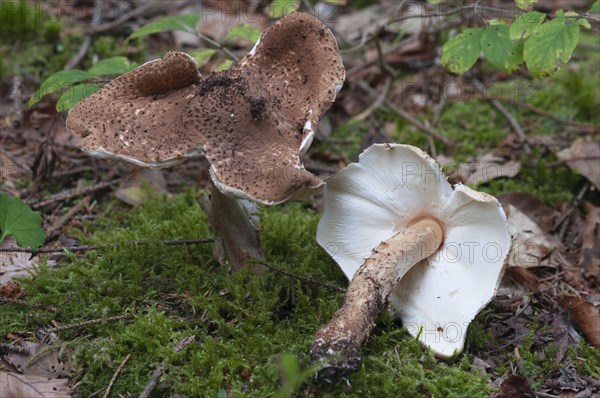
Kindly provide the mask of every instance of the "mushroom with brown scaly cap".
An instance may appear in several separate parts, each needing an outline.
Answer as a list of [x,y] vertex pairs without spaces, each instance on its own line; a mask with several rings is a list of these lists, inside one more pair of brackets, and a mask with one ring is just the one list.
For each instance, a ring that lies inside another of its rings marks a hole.
[[350,165],[327,182],[324,192],[324,214],[318,225],[317,240],[332,256],[351,281],[343,305],[328,324],[317,332],[311,351],[312,360],[325,359],[324,368],[320,373],[321,378],[331,381],[356,369],[360,362],[360,348],[374,326],[375,317],[390,303],[393,311],[398,315],[409,332],[441,358],[450,358],[463,350],[468,325],[476,315],[494,296],[511,247],[511,239],[505,214],[497,200],[488,194],[475,191],[461,184],[452,187],[435,161],[419,149],[408,145],[375,144],[360,155],[359,162]]
[[345,72],[335,38],[329,29],[315,17],[301,13],[293,13],[281,19],[262,34],[252,51],[230,69],[202,77],[193,58],[184,53],[170,52],[162,59],[149,62],[109,83],[96,93],[80,101],[70,112],[66,123],[69,130],[83,137],[80,146],[91,155],[119,158],[144,167],[169,167],[188,158],[203,155],[209,160],[212,181],[218,189],[213,196],[223,194],[271,205],[280,203],[320,187],[323,182],[304,168],[300,157],[309,147],[321,115],[330,107],[343,83]]
[[295,13],[281,19],[263,33],[252,51],[228,70],[214,73],[204,79],[199,73],[194,59],[183,53],[170,52],[161,60],[151,61],[109,83],[99,91],[75,105],[67,118],[67,129],[83,137],[80,146],[92,155],[117,157],[146,167],[168,167],[187,158],[204,154],[210,162],[212,179],[221,191],[267,204],[280,203],[288,199],[299,189],[319,186],[322,182],[303,168],[300,156],[309,146],[319,119],[332,103],[344,81],[345,73],[335,39],[330,30],[317,19],[307,14]]

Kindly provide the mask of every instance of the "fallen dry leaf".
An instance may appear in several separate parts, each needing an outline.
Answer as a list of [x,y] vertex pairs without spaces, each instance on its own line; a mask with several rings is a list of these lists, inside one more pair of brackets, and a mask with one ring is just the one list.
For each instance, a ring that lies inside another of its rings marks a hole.
[[3,360],[18,370],[20,374],[44,377],[44,378],[51,379],[69,376],[71,368],[68,362],[67,363],[60,361],[58,351],[44,344],[25,341],[21,341],[20,346],[29,350],[29,354],[24,354],[16,352],[11,352],[3,357]]
[[12,280],[7,283],[3,285],[0,285],[0,297],[9,298],[7,299],[17,298],[23,293],[23,289],[19,283],[13,280]]
[[506,212],[508,205],[512,205],[518,209],[530,219],[540,226],[541,229],[547,232],[553,230],[556,222],[562,213],[543,204],[543,202],[537,197],[529,193],[519,192],[508,192],[500,195],[496,198],[500,201]]
[[586,278],[593,278],[594,281],[598,279],[600,271],[600,208],[595,206],[588,202],[584,202],[583,206],[586,212],[586,218],[585,227],[582,236],[582,243],[580,257],[580,265],[585,271]]
[[505,379],[500,388],[499,398],[535,398],[536,396],[531,389],[528,382],[526,378],[520,375],[511,375]]
[[534,292],[539,292],[539,286],[536,275],[526,268],[518,266],[512,266],[507,268],[507,274],[511,277],[518,283],[525,286],[529,287],[530,290]]
[[560,305],[569,315],[573,321],[582,331],[591,345],[600,350],[600,313],[598,308],[591,303],[579,297],[562,296],[560,300]]
[[[0,252],[0,285],[4,285],[16,277],[29,277],[34,274],[39,264],[39,260],[37,256],[30,260],[31,253]],[[7,237],[0,247],[4,249],[14,248],[18,247],[14,238],[12,237]]]
[[158,193],[168,193],[167,188],[167,183],[162,170],[143,168],[136,168],[120,185],[115,194],[118,199],[130,205],[136,206],[144,203],[148,198],[150,192],[143,187],[147,186],[152,191]]
[[509,266],[518,266],[526,268],[542,266],[549,266],[549,263],[542,263],[542,259],[548,255],[551,250],[561,247],[561,243],[557,239],[550,235],[545,233],[538,225],[521,211],[510,203],[505,209],[509,224],[509,228],[514,240],[513,247],[510,255],[509,262]]
[[0,385],[2,389],[2,398],[71,398],[71,393],[67,379],[48,379],[43,377],[19,374],[0,371]]
[[557,153],[558,158],[562,161],[566,162],[571,169],[575,170],[584,176],[600,191],[600,167],[598,166],[600,162],[600,142],[594,140],[590,137],[586,137],[584,138],[579,138],[568,148]]
[[454,162],[449,158],[442,155],[435,158],[441,166],[445,174],[447,174],[452,182],[459,182],[471,184],[481,184],[499,178],[512,178],[518,175],[520,168],[520,163],[514,160],[507,160],[491,152],[477,157],[473,162],[463,163]]

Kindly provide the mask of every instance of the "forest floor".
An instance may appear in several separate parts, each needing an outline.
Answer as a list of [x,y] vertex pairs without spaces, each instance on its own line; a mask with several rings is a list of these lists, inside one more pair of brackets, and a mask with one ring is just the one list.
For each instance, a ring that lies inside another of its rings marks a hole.
[[[469,326],[465,352],[450,361],[441,361],[414,339],[387,312],[378,317],[374,331],[364,346],[361,369],[333,385],[316,383],[308,355],[315,332],[330,319],[343,300],[348,281],[337,265],[314,240],[322,206],[320,197],[260,209],[262,245],[268,267],[250,266],[235,272],[213,260],[210,226],[198,202],[209,184],[208,161],[195,159],[166,170],[143,170],[117,161],[88,157],[77,148],[78,139],[64,128],[64,113],[56,112],[56,98],[49,96],[30,109],[24,104],[46,77],[73,61],[84,70],[103,58],[122,55],[141,64],[174,49],[188,51],[201,45],[188,37],[164,32],[140,41],[124,42],[132,29],[165,14],[189,13],[194,2],[179,1],[165,7],[161,1],[119,22],[113,8],[126,3],[107,1],[103,24],[117,21],[89,39],[91,43],[79,58],[94,2],[58,1],[73,18],[57,17],[55,8],[41,10],[47,18],[26,27],[32,35],[19,34],[19,26],[3,34],[1,76],[0,192],[20,197],[41,214],[47,238],[41,253],[16,252],[11,238],[0,247],[0,375],[43,377],[47,397],[139,396],[147,388],[150,397],[288,397],[534,397],[586,398],[600,395],[600,290],[600,89],[598,24],[583,35],[570,63],[552,77],[537,81],[522,69],[511,75],[495,71],[484,60],[462,77],[451,75],[439,64],[440,41],[451,27],[423,24],[403,35],[389,26],[363,45],[356,34],[370,25],[358,21],[385,17],[386,2],[360,1],[339,8],[334,27],[343,55],[348,77],[334,104],[320,123],[316,139],[304,158],[306,168],[324,178],[358,158],[359,153],[373,143],[394,142],[419,146],[437,160],[453,183],[462,182],[498,197],[507,213],[518,244],[532,248],[527,261],[515,259],[505,274],[496,297]],[[202,68],[203,75],[220,66],[227,55],[217,52]],[[241,56],[253,46],[251,42],[231,43],[231,50]],[[446,144],[430,132],[439,132]]]

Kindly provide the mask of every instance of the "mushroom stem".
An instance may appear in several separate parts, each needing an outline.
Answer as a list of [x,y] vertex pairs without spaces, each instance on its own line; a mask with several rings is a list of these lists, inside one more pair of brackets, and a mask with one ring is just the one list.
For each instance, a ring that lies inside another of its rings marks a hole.
[[344,304],[334,315],[330,322],[317,332],[311,350],[312,361],[326,359],[324,368],[319,373],[319,379],[331,382],[357,369],[361,358],[361,346],[373,329],[376,316],[385,308],[393,288],[414,265],[436,252],[443,240],[443,229],[439,222],[430,218],[422,218],[412,224],[404,230],[379,244],[356,272],[347,290]]
[[214,257],[222,264],[229,264],[234,271],[242,268],[248,260],[253,258],[265,260],[260,246],[258,221],[253,221],[251,212],[256,210],[256,203],[249,200],[233,198],[223,194],[215,185],[211,184],[210,196],[206,195],[202,196],[200,203],[208,218],[214,236]]

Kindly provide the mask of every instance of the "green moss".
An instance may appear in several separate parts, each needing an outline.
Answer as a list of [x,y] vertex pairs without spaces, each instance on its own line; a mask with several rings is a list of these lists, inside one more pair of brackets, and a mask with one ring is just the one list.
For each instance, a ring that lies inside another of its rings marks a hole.
[[[413,339],[387,314],[380,315],[374,333],[364,348],[364,360],[360,370],[349,378],[349,385],[323,386],[312,384],[307,355],[316,329],[327,322],[341,302],[343,295],[297,279],[267,271],[256,274],[247,269],[231,274],[212,260],[210,245],[180,246],[145,245],[129,246],[121,244],[77,257],[72,255],[66,264],[53,272],[43,267],[38,277],[24,282],[30,302],[58,307],[58,313],[5,305],[0,320],[0,337],[9,332],[34,330],[54,323],[65,324],[123,314],[131,314],[131,319],[59,332],[62,342],[74,351],[76,396],[85,397],[106,386],[118,365],[128,353],[132,355],[114,387],[113,394],[139,393],[157,366],[162,365],[167,370],[154,396],[216,396],[228,392],[236,396],[270,396],[279,391],[286,397],[291,389],[314,391],[325,397],[391,396],[400,397],[418,396],[482,397],[488,394],[487,383],[471,372],[467,360],[453,365],[439,362]],[[189,192],[172,198],[157,196],[133,210],[114,209],[109,216],[89,226],[94,232],[87,243],[104,245],[132,240],[150,240],[194,238],[210,236],[205,216],[196,203],[196,193]],[[262,210],[263,231],[261,236],[268,260],[296,274],[344,285],[346,277],[313,239],[319,214],[296,203]],[[191,334],[197,337],[187,348],[177,353],[172,350],[178,342]],[[282,366],[291,359],[297,361],[296,368],[284,372]],[[282,373],[294,382],[281,390]]]
[[600,352],[595,348],[584,341],[582,341],[580,347],[572,346],[568,349],[574,364],[579,374],[590,377],[597,380],[600,379]]

